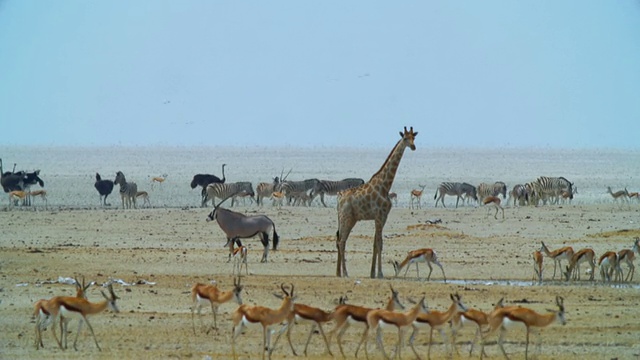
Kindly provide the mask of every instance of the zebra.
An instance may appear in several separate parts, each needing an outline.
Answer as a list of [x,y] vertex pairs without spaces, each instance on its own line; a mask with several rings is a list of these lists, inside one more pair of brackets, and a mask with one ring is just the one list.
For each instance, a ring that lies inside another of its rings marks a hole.
[[538,195],[542,200],[545,205],[549,199],[554,204],[558,204],[562,192],[567,191],[573,194],[573,185],[570,181],[563,177],[551,177],[541,176],[534,182],[534,186],[539,193]]
[[318,179],[314,178],[312,179],[308,179],[301,181],[282,181],[276,185],[274,191],[281,192],[285,193],[287,198],[287,203],[290,204],[293,198],[299,196],[296,194],[306,193],[313,189],[319,181]]
[[225,199],[231,197],[232,201],[231,206],[233,206],[236,198],[238,194],[244,191],[250,195],[253,198],[255,195],[251,182],[237,182],[233,183],[214,183],[207,185],[205,195],[202,202],[202,207],[205,207],[208,201],[212,200],[212,203],[215,203],[215,198]]
[[339,181],[323,180],[319,180],[314,187],[311,192],[311,202],[316,196],[320,195],[320,199],[322,204],[327,207],[324,201],[324,196],[329,195],[336,196],[340,192],[352,188],[359,186],[365,183],[364,179],[358,178],[347,178]]
[[477,193],[478,199],[482,200],[489,196],[497,196],[502,193],[503,199],[506,199],[507,188],[504,182],[499,181],[492,184],[482,183],[478,185],[477,189]]
[[528,191],[526,186],[521,184],[516,184],[509,193],[509,199],[507,202],[508,205],[510,203],[511,199],[513,199],[514,207],[516,207],[516,201],[518,205],[522,205],[528,202],[529,196],[529,191]]
[[[446,207],[444,203],[444,199],[445,195],[457,196],[456,205],[457,209],[459,201],[465,193],[468,197],[469,196],[478,202],[477,192],[476,187],[472,185],[467,183],[451,182],[443,182],[438,187],[434,196],[434,199],[437,199],[434,207],[437,207],[438,201],[442,202],[443,207]],[[438,193],[440,194],[438,198]]]
[[[136,202],[137,188],[137,184],[134,182],[127,182],[124,174],[120,171],[116,172],[116,177],[113,183],[121,186],[119,191],[121,196],[123,210],[127,208],[131,209],[132,203],[134,208],[137,208]],[[124,206],[126,202],[126,207]]]

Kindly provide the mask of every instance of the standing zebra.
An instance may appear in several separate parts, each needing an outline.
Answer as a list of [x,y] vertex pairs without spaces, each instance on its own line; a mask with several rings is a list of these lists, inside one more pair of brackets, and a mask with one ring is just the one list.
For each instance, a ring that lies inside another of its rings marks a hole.
[[[137,188],[137,184],[134,182],[127,182],[124,174],[120,171],[116,172],[116,177],[113,183],[121,186],[119,191],[121,196],[123,209],[127,208],[131,209],[132,203],[134,208],[137,208],[136,202]],[[126,201],[126,207],[124,206]]]
[[322,204],[327,207],[324,201],[324,196],[326,195],[337,196],[339,192],[352,188],[359,186],[365,183],[364,179],[356,178],[347,178],[339,181],[323,180],[319,180],[314,187],[311,192],[311,202],[316,196],[320,195],[320,199]]
[[287,204],[291,204],[292,199],[302,193],[306,193],[314,189],[319,180],[315,178],[313,179],[307,179],[303,181],[283,181],[278,184],[275,188],[275,192],[282,192],[286,194],[287,200]]
[[508,205],[511,201],[513,199],[514,206],[526,204],[529,198],[529,194],[527,189],[524,185],[520,184],[516,184],[509,193],[509,198],[507,202]]
[[535,190],[540,193],[538,195],[545,205],[549,199],[554,204],[558,204],[562,192],[567,191],[573,194],[573,185],[570,181],[563,177],[552,177],[540,176],[534,183]]
[[499,181],[492,184],[482,183],[478,185],[477,190],[477,196],[481,201],[487,197],[492,196],[497,196],[502,193],[503,199],[506,199],[507,188],[504,182]]
[[[465,193],[468,197],[469,196],[476,201],[478,201],[477,192],[476,188],[472,185],[467,183],[451,182],[443,182],[438,187],[434,196],[434,199],[437,199],[434,207],[437,207],[439,200],[445,208],[444,199],[445,195],[457,196],[456,205],[457,209],[459,201]],[[438,193],[440,194],[438,198]]]
[[204,197],[202,203],[202,207],[205,207],[207,202],[211,200],[215,204],[215,198],[226,199],[230,197],[232,198],[231,206],[233,206],[235,202],[236,197],[240,193],[244,191],[247,193],[253,198],[255,195],[251,182],[237,182],[233,183],[214,183],[207,185]]

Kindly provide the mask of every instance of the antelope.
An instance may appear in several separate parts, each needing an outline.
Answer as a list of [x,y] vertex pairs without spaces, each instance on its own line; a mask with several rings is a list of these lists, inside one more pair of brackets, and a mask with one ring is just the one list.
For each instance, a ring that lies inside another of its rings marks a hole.
[[142,198],[143,200],[143,207],[146,206],[151,207],[149,196],[148,192],[144,191],[137,191],[136,194],[136,198]]
[[542,245],[540,251],[544,253],[548,257],[552,258],[554,261],[554,273],[552,279],[554,279],[556,275],[556,270],[559,265],[562,271],[561,263],[561,259],[562,260],[570,261],[571,257],[573,256],[574,252],[573,248],[569,246],[565,247],[552,251],[550,251],[544,243],[545,242],[541,242]]
[[233,252],[234,265],[233,268],[233,272],[234,276],[237,268],[238,276],[241,276],[241,270],[244,263],[246,275],[250,274],[248,273],[247,254],[248,250],[246,246],[241,245],[239,240],[236,242],[240,245],[234,249]]
[[640,192],[629,192],[628,195],[629,199],[635,198],[636,200],[640,200],[639,193]]
[[429,280],[433,269],[430,263],[433,263],[438,266],[442,271],[445,284],[446,282],[446,276],[442,265],[438,260],[436,252],[432,249],[428,248],[424,248],[411,251],[409,251],[405,259],[400,264],[396,261],[392,262],[395,271],[395,275],[397,278],[402,268],[406,266],[406,268],[404,276],[406,276],[411,264],[415,263],[418,279],[419,277],[419,269],[418,267],[420,262],[426,262],[430,270],[428,275],[427,280]]
[[166,174],[161,175],[163,176],[153,177],[151,180],[151,186],[152,190],[154,188],[154,184],[157,183],[161,185],[166,179],[169,176]]
[[557,321],[566,326],[565,314],[565,310],[562,297],[556,295],[556,304],[558,307],[558,311],[552,310],[548,310],[548,314],[540,314],[530,309],[522,307],[510,307],[500,308],[492,312],[489,317],[489,323],[490,329],[483,337],[482,344],[481,359],[483,359],[485,339],[500,327],[500,333],[498,343],[504,356],[508,358],[503,346],[504,335],[508,329],[512,328],[516,324],[520,324],[526,326],[526,338],[525,359],[528,359],[528,348],[531,328],[543,328]]
[[[307,356],[307,349],[316,327],[319,329],[325,343],[326,349],[329,355],[333,356],[328,340],[323,329],[322,324],[329,322],[333,319],[333,312],[327,312],[321,309],[307,305],[295,303],[293,311],[291,312],[287,321],[287,339],[294,356],[298,356],[292,344],[291,337],[291,332],[295,324],[299,324],[303,323],[310,324],[311,328],[305,344],[304,355]],[[274,342],[274,349],[282,333],[280,333]],[[339,303],[344,304],[342,296]]]
[[[56,302],[55,298],[50,299],[42,299],[37,301],[34,305],[34,312],[32,317],[36,317],[36,325],[35,329],[36,337],[35,344],[37,349],[44,347],[42,339],[42,332],[57,315],[58,308],[53,306]],[[76,297],[86,299],[86,291],[91,285],[91,283],[85,286],[84,277],[81,285],[76,278],[75,280],[76,292]],[[60,344],[62,339],[59,341],[53,330],[52,330],[57,343]],[[63,332],[60,337],[66,337]],[[63,326],[61,322],[60,326],[62,331]],[[69,318],[64,320],[69,321]],[[66,341],[65,346],[66,348]]]
[[[487,196],[482,200],[483,205],[487,205],[491,204],[495,207],[496,211],[493,218],[497,219],[497,214],[500,209],[502,212],[502,216],[503,220],[505,217],[504,213],[504,209],[501,205],[501,200],[499,197],[495,196]],[[487,213],[487,217],[488,215],[490,213]]]
[[14,206],[18,201],[19,200],[24,200],[28,194],[24,191],[16,190],[9,192],[9,201],[11,206]]
[[383,345],[381,328],[396,326],[398,333],[398,341],[396,345],[395,354],[401,359],[401,351],[404,340],[404,336],[405,328],[411,326],[419,315],[428,313],[428,309],[425,303],[425,296],[413,307],[405,313],[399,313],[383,309],[373,310],[368,313],[366,318],[368,326],[362,336],[359,347],[364,341],[365,354],[368,360],[368,335],[369,331],[377,330],[376,337],[378,347],[382,352],[384,357],[388,358]]
[[414,200],[417,200],[417,205],[418,209],[421,209],[421,199],[424,189],[427,185],[419,185],[420,189],[420,190],[413,189],[410,193],[411,201],[411,207],[413,210],[413,204]]
[[[489,314],[479,310],[468,307],[467,311],[462,312],[458,312],[451,318],[452,343],[457,355],[459,353],[456,344],[457,332],[463,327],[465,323],[474,323],[477,327],[469,352],[469,356],[473,354],[473,349],[477,340],[481,338],[483,328],[488,326],[489,322]],[[504,307],[502,298],[495,305],[493,309],[494,310]]]
[[229,291],[221,291],[214,285],[210,285],[199,283],[194,284],[191,290],[192,304],[191,310],[193,331],[196,335],[194,315],[194,311],[197,312],[202,328],[201,308],[206,305],[210,304],[214,318],[214,329],[218,330],[217,323],[217,313],[219,306],[232,300],[236,302],[238,305],[242,305],[241,292],[243,287],[240,283],[240,278],[234,280],[234,288]]
[[397,206],[398,199],[397,198],[397,193],[393,192],[390,192],[388,196],[389,200],[393,201],[395,206]]
[[534,278],[534,280],[536,276],[538,279],[538,283],[542,285],[543,277],[543,271],[542,273],[543,267],[543,257],[541,252],[539,251],[534,251],[533,253],[534,267],[534,274],[535,272]]
[[603,282],[611,282],[611,274],[615,273],[614,281],[617,282],[622,280],[622,272],[619,261],[619,256],[616,252],[612,251],[605,252],[599,259],[598,264],[600,268],[600,272],[601,276]]
[[[374,309],[365,307],[347,304],[340,304],[333,310],[333,318],[336,323],[335,328],[330,333],[329,340],[335,332],[338,332],[336,339],[342,356],[345,357],[342,345],[342,338],[350,325],[360,325],[366,327],[367,326],[367,314]],[[387,310],[393,311],[395,308],[404,309],[404,306],[399,302],[398,293],[390,284],[391,295],[385,308]],[[356,356],[359,349],[359,345],[356,351]]]
[[624,281],[632,281],[634,275],[635,267],[633,263],[635,258],[635,253],[640,253],[640,237],[635,237],[634,244],[631,250],[627,249],[622,249],[624,250],[619,251],[618,255],[620,263],[625,262],[629,268],[629,272],[626,277]]
[[434,311],[419,314],[412,325],[413,329],[409,342],[412,350],[417,358],[420,359],[420,357],[416,351],[413,344],[414,340],[420,329],[429,326],[430,328],[430,332],[428,354],[428,358],[430,358],[431,345],[433,341],[433,329],[437,330],[440,332],[443,339],[446,351],[446,336],[443,327],[459,312],[463,312],[468,310],[466,306],[462,303],[461,296],[457,294],[450,294],[450,298],[452,303],[446,312]]
[[612,187],[607,187],[608,192],[613,198],[616,203],[619,198],[623,199],[621,200],[625,202],[627,202],[628,201],[629,193],[626,188],[624,190],[620,190],[614,193],[611,188]]
[[569,262],[569,266],[566,267],[565,278],[568,282],[573,273],[573,280],[580,280],[580,263],[586,262],[590,265],[591,269],[590,276],[590,280],[594,280],[595,256],[595,252],[591,249],[587,248],[579,251],[574,254],[571,258]]
[[[92,327],[87,317],[101,312],[108,308],[116,313],[119,312],[116,302],[118,298],[114,293],[111,283],[108,286],[110,297],[101,291],[101,295],[106,299],[98,303],[93,303],[83,298],[71,297],[61,297],[53,298],[50,302],[57,312],[57,316],[60,320],[63,328],[63,336],[67,333],[68,321],[64,320],[76,318],[80,321],[74,342],[74,348],[77,352],[77,344],[78,336],[82,328],[83,322],[86,322],[89,329],[92,335],[97,348],[100,352],[101,350]],[[59,343],[60,348],[64,349],[61,343]],[[55,331],[55,325],[51,328]],[[65,346],[66,349],[66,341]]]
[[282,192],[275,191],[271,193],[272,204],[273,206],[277,206],[278,208],[282,207],[285,197],[286,199],[286,194],[283,192]]
[[235,239],[250,238],[258,235],[264,247],[263,254],[261,262],[267,262],[269,239],[268,231],[273,231],[273,250],[276,250],[279,242],[279,237],[276,231],[274,222],[268,217],[264,215],[259,215],[249,216],[220,207],[220,205],[230,197],[227,197],[215,206],[206,219],[207,222],[216,220],[221,229],[225,232],[227,239],[225,246],[229,246],[230,256],[233,252],[233,247]]
[[294,294],[294,287],[292,283],[289,293],[287,292],[283,283],[280,288],[285,295],[275,294],[273,295],[283,300],[279,309],[273,309],[261,306],[252,306],[244,304],[239,306],[232,314],[233,327],[232,328],[232,353],[235,360],[237,357],[235,347],[235,339],[242,333],[243,327],[248,326],[261,325],[263,330],[263,342],[261,350],[263,360],[265,357],[265,350],[269,351],[269,358],[274,348],[269,347],[272,328],[278,325],[283,321],[289,318],[291,312],[294,311],[294,304],[296,297]]
[[47,206],[47,202],[48,204],[47,197],[47,191],[42,189],[42,190],[29,191],[28,195],[34,197],[40,196],[45,204],[45,209]]

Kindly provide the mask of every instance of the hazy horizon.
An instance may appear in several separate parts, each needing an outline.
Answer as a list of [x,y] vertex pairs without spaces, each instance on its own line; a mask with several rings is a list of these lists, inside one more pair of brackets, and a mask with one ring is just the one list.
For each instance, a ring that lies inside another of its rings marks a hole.
[[177,1],[93,2],[0,1],[0,124],[11,131],[0,140],[5,145],[77,146],[210,146],[391,147],[404,126],[414,126],[419,146],[443,148],[596,148],[637,149],[640,130],[640,70],[640,2],[551,1],[531,2],[494,1],[490,2],[408,1],[399,3],[360,1],[341,2],[257,1]]

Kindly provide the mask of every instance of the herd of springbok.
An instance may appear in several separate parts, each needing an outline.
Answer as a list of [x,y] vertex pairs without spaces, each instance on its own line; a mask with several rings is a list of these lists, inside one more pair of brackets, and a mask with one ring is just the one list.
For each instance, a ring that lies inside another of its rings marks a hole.
[[[589,267],[589,280],[594,280],[596,264],[599,268],[600,274],[602,282],[629,282],[633,280],[635,269],[634,262],[637,252],[640,256],[640,237],[635,237],[632,249],[623,249],[619,251],[607,251],[598,258],[592,248],[585,248],[575,252],[573,248],[569,246],[562,247],[552,251],[542,242],[541,249],[533,253],[534,267],[534,276],[540,284],[543,282],[543,255],[554,261],[554,272],[551,280],[555,279],[558,267],[560,271],[560,278],[564,278],[566,281],[575,280],[580,280],[580,263],[586,263]],[[628,271],[625,278],[622,268],[622,264],[626,264]],[[566,261],[565,271],[562,270],[561,261]]]

